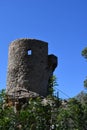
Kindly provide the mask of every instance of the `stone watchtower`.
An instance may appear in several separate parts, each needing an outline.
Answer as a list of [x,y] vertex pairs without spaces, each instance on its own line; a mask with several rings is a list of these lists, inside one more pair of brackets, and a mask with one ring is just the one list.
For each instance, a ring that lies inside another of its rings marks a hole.
[[48,85],[49,79],[57,65],[57,57],[53,55],[48,55],[48,44],[45,42],[39,40],[31,39],[19,39],[12,42],[9,47],[8,64],[7,82],[7,88],[6,90],[8,95],[13,95],[14,93],[22,95],[20,94],[23,92],[26,94],[30,94],[30,92],[34,92],[42,96],[47,96],[48,94]]

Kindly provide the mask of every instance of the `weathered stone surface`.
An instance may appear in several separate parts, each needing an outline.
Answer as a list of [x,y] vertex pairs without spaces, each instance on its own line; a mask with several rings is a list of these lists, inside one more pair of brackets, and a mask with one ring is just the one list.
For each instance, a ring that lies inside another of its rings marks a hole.
[[9,97],[10,99],[14,99],[14,98],[18,100],[24,98],[28,98],[26,99],[33,97],[31,98],[35,98],[39,96],[39,94],[32,91],[27,91],[29,90],[19,87],[20,88],[16,87],[14,90],[14,88],[10,90]]
[[55,69],[57,65],[57,57],[53,55],[49,55],[48,57],[48,44],[45,42],[39,40],[31,39],[19,39],[12,42],[9,47],[8,64],[7,82],[7,88],[6,90],[8,95],[14,95],[14,92],[16,97],[18,93],[22,98],[24,94],[25,98],[26,96],[30,96],[30,92],[35,94],[36,93],[42,96],[47,96],[48,92],[48,82],[50,77]]
[[57,66],[57,57],[55,55],[51,54],[52,55],[48,55],[48,65],[49,69],[53,72]]

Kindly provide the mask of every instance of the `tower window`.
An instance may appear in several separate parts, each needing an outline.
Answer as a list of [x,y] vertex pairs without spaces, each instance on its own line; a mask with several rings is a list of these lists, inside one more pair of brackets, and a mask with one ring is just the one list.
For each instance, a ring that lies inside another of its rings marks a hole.
[[32,55],[32,50],[28,50],[28,55]]

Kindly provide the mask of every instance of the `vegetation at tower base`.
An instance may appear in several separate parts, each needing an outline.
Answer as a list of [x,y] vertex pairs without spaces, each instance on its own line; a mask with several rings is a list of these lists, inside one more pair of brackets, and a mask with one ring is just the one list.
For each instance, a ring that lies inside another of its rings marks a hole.
[[[87,102],[79,102],[81,101],[75,98],[68,99],[64,105],[64,100],[60,99],[57,98],[51,95],[43,99],[40,97],[34,98],[30,98],[28,102],[28,106],[24,108],[23,108],[17,113],[14,112],[14,107],[4,106],[6,99],[5,91],[3,89],[0,93],[0,130],[38,130],[87,130]],[[87,100],[87,95],[85,95],[86,97]]]
[[[82,56],[86,59],[87,59],[87,47],[83,49],[85,50],[82,51]],[[84,81],[84,87],[87,88],[87,77]]]

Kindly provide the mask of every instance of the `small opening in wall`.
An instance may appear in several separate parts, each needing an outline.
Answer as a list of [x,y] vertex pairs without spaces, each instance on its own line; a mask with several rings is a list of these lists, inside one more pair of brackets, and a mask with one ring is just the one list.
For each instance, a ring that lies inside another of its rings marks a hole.
[[32,50],[28,50],[28,55],[31,55],[32,54]]

